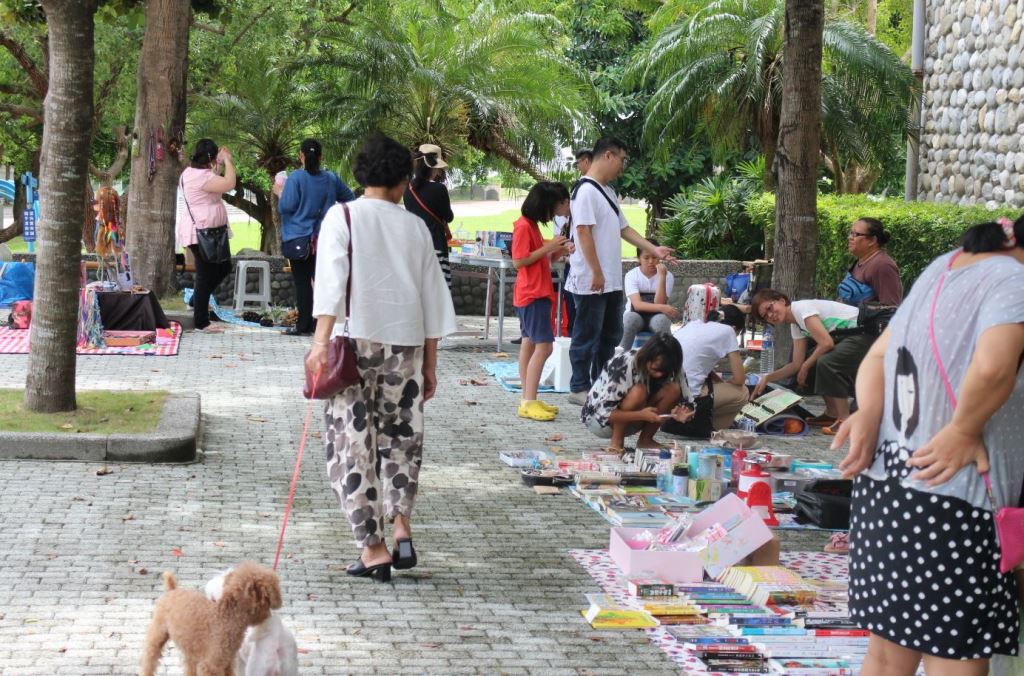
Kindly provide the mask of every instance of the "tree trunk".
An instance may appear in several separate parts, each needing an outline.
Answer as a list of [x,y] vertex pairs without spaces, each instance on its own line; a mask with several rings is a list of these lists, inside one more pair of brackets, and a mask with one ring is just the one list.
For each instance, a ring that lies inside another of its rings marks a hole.
[[[252,183],[239,182],[233,194],[228,193],[223,196],[227,203],[243,211],[253,219],[260,223],[261,228],[260,249],[263,253],[274,255],[280,255],[280,226],[276,197],[272,201],[273,194]],[[255,202],[245,198],[245,193],[251,193],[255,198]]]
[[470,145],[483,152],[506,160],[510,166],[527,174],[538,181],[546,181],[550,179],[533,165],[496,133],[489,132],[481,134],[472,134],[468,140]]
[[[135,124],[141,151],[132,161],[128,195],[127,228],[132,234],[127,243],[134,280],[162,297],[174,291],[174,231],[177,203],[177,186],[180,170],[177,160],[167,149],[168,140],[183,132],[185,122],[188,42],[191,13],[189,0],[148,0],[145,4],[146,25],[138,68],[138,88]],[[155,173],[150,177],[149,150],[151,135],[155,136],[162,127],[165,159],[155,162]]]
[[783,85],[779,140],[775,159],[778,181],[776,205],[775,261],[773,275],[773,287],[795,299],[815,297],[815,275],[817,256],[816,186],[820,144],[822,34],[824,13],[823,0],[786,0],[785,19],[785,57],[783,67]]
[[46,412],[73,410],[75,406],[76,339],[79,304],[79,274],[82,196],[87,182],[93,107],[95,0],[43,0],[49,33],[49,89],[45,100],[40,193],[41,209],[29,357],[24,401],[27,409]]
[[872,36],[876,35],[877,23],[877,0],[867,0],[866,5],[866,24],[867,30]]

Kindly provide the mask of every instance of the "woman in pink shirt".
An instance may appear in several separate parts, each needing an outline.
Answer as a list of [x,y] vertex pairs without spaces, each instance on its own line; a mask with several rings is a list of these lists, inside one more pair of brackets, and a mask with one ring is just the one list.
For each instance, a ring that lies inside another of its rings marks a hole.
[[[186,207],[178,213],[176,228],[177,245],[189,248],[193,255],[196,269],[193,299],[195,330],[219,334],[223,329],[210,326],[209,297],[231,270],[231,262],[214,263],[204,260],[197,245],[197,230],[228,226],[228,217],[221,195],[235,189],[236,175],[230,151],[226,148],[219,148],[211,139],[201,139],[196,144],[189,167],[182,173],[179,183]],[[223,164],[223,176],[216,170]]]

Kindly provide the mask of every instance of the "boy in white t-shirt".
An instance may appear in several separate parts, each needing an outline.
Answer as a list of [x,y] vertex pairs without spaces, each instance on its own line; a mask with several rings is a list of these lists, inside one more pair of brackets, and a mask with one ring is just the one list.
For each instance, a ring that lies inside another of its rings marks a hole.
[[576,248],[570,259],[571,272],[566,282],[566,288],[573,294],[576,312],[570,347],[570,361],[572,369],[569,402],[582,406],[593,382],[598,378],[622,337],[623,280],[621,262],[620,237],[660,259],[669,259],[671,248],[652,245],[631,227],[619,207],[616,194],[608,184],[620,176],[626,164],[625,145],[610,136],[598,140],[593,151],[593,160],[586,175],[578,182],[571,199],[572,238]]
[[[619,346],[624,350],[630,350],[638,332],[648,330],[654,333],[671,333],[672,323],[680,317],[679,311],[667,302],[673,288],[674,278],[665,265],[659,262],[655,256],[638,248],[637,255],[639,266],[629,271],[624,278],[624,293],[626,300],[626,307],[623,316],[623,336]],[[651,243],[657,246],[658,242],[652,238]]]
[[[824,414],[807,420],[808,424],[821,427],[826,435],[834,434],[840,425],[850,414],[849,398],[854,395],[854,383],[858,368],[876,336],[864,334],[840,337],[833,332],[856,328],[859,311],[857,307],[829,300],[813,299],[790,302],[786,295],[772,289],[761,289],[751,300],[751,308],[755,316],[778,327],[790,323],[793,340],[792,360],[787,364],[762,377],[752,393],[752,399],[761,395],[769,382],[782,380],[795,375],[797,384],[802,387],[813,386],[813,393],[823,396],[826,406]],[[814,341],[814,350],[808,356],[807,349],[810,340]],[[813,380],[810,374],[814,367]]]
[[[727,305],[717,312],[722,316],[716,321],[690,321],[673,334],[682,347],[684,358],[684,367],[689,387],[695,398],[713,395],[712,430],[729,429],[739,411],[748,399],[744,370],[737,337],[744,329],[746,317],[743,312],[733,305]],[[719,361],[728,357],[731,374],[730,380],[725,381],[713,370]]]

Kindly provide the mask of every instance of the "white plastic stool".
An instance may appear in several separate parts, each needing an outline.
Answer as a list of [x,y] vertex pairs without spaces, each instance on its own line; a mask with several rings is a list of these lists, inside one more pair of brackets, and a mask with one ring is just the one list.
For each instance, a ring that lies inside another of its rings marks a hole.
[[[234,308],[236,312],[244,312],[246,303],[258,303],[263,310],[269,309],[271,298],[270,282],[271,278],[269,261],[239,260],[237,264],[235,279]],[[257,271],[258,275],[258,290],[254,293],[247,293],[245,289],[249,270]]]

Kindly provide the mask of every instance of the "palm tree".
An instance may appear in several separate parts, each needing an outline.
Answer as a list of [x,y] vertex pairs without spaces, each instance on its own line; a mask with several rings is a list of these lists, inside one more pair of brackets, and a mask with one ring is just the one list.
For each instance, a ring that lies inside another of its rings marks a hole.
[[541,178],[534,161],[551,157],[561,143],[565,143],[590,127],[586,113],[587,79],[564,57],[560,40],[561,26],[551,15],[500,12],[493,3],[484,0],[464,17],[454,17],[435,3],[377,3],[353,26],[342,26],[327,38],[323,52],[303,64],[320,73],[317,98],[336,119],[343,151],[352,152],[355,144],[371,131],[379,130],[412,147],[429,141],[454,154],[469,146],[505,160],[510,166]]
[[277,199],[270,190],[273,175],[286,168],[297,165],[297,149],[302,138],[315,132],[316,108],[308,98],[306,85],[298,83],[282,71],[266,51],[255,48],[238,57],[233,72],[224,76],[217,84],[219,92],[198,97],[190,120],[191,136],[212,138],[232,149],[239,167],[238,188],[233,194],[225,195],[225,200],[261,223],[261,251],[272,254],[280,254],[280,226]]
[[[685,11],[694,4],[685,0],[669,1],[654,18],[654,25],[663,27],[647,49],[634,63],[629,74],[632,82],[653,82],[657,87],[646,111],[645,138],[651,144],[674,142],[687,132],[695,120],[717,147],[739,147],[753,132],[766,158],[765,186],[775,188],[772,167],[778,140],[782,93],[785,0],[715,0],[688,16]],[[915,129],[908,112],[918,85],[909,68],[890,50],[861,27],[838,18],[827,19],[823,32],[822,93],[822,148],[827,167],[837,177],[837,185],[843,192],[849,188],[870,189],[870,176],[859,176],[855,186],[845,184],[846,170],[853,163],[874,167]]]

